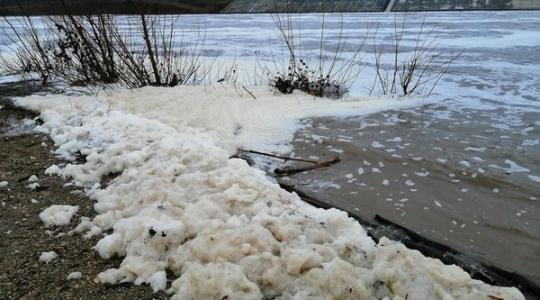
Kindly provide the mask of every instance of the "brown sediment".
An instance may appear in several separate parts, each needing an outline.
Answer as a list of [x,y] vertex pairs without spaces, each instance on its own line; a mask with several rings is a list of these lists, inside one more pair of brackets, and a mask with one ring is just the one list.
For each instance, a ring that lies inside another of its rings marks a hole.
[[[26,93],[19,83],[0,87],[0,130],[0,181],[8,181],[10,186],[0,189],[0,253],[0,299],[167,299],[164,292],[153,294],[149,287],[129,284],[112,286],[107,286],[94,282],[95,277],[104,270],[118,266],[121,261],[120,257],[104,261],[92,248],[101,237],[96,236],[88,240],[77,234],[71,235],[65,234],[76,227],[80,215],[92,218],[95,214],[93,208],[93,201],[82,195],[75,189],[63,186],[68,182],[56,176],[52,177],[44,175],[44,170],[52,165],[66,163],[54,156],[54,143],[44,134],[26,133],[19,135],[3,135],[6,131],[17,125],[16,120],[36,118],[32,112],[12,106],[9,101],[9,96],[15,95],[20,96]],[[41,211],[53,204],[63,204],[79,206],[79,210],[69,226],[46,229],[38,216]],[[40,253],[54,251],[58,254],[58,258],[47,264],[39,261]],[[40,188],[36,190],[27,189],[28,183],[25,179],[35,174],[39,179]],[[82,272],[83,278],[69,281],[65,278],[72,272]],[[32,198],[39,202],[32,203]],[[47,235],[46,230],[52,231]],[[36,90],[32,88],[28,92]]]

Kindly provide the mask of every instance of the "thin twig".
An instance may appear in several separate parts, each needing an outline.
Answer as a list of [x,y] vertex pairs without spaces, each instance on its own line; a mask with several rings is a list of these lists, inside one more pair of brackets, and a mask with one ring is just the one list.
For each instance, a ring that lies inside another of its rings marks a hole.
[[241,149],[237,150],[240,152],[244,152],[253,154],[265,156],[272,157],[280,159],[287,161],[289,160],[298,161],[315,164],[319,164],[321,162],[316,161],[298,158],[287,157],[274,154],[257,151],[253,150],[248,150]]
[[330,160],[321,162],[314,165],[305,167],[287,168],[278,168],[274,170],[274,174],[282,176],[291,175],[302,172],[314,170],[322,168],[327,167],[340,162],[342,160],[338,157],[336,157]]
[[252,92],[247,89],[243,84],[242,87],[254,100],[258,100],[257,99]]

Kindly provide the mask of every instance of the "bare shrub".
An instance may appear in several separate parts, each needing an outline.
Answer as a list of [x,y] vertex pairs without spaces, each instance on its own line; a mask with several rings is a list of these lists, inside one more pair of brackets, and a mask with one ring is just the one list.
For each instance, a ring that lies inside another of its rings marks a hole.
[[25,74],[37,71],[45,84],[51,78],[57,78],[78,86],[109,84],[118,83],[131,88],[146,86],[174,86],[196,82],[201,74],[200,61],[204,39],[199,30],[196,39],[189,46],[176,40],[176,23],[177,17],[157,16],[150,17],[143,15],[135,17],[126,17],[127,28],[120,28],[121,18],[108,15],[78,16],[66,15],[47,17],[40,19],[47,29],[48,35],[46,39],[41,36],[30,18],[25,18],[23,23],[13,24],[6,18],[14,38],[15,49],[12,51],[17,54],[10,60],[5,59],[12,73]]
[[3,34],[10,42],[12,46],[7,47],[12,56],[10,57],[1,56],[0,61],[2,64],[2,72],[9,74],[19,74],[23,75],[33,73],[38,74],[43,85],[48,83],[52,74],[57,66],[57,62],[52,59],[50,52],[51,47],[46,34],[42,34],[35,23],[40,21],[38,19],[27,17],[11,18],[3,17],[4,23],[7,24],[7,28]]
[[[411,36],[407,36],[407,21],[406,14],[400,21],[396,15],[394,21],[394,30],[391,38],[392,42],[390,47],[379,46],[374,39],[374,48],[376,77],[372,88],[370,94],[374,92],[375,86],[379,87],[381,93],[385,95],[393,95],[404,96],[416,94],[429,96],[433,91],[442,77],[448,72],[450,67],[455,60],[461,55],[461,51],[445,56],[445,53],[439,49],[437,38],[434,34],[435,28],[426,31],[426,18],[422,22],[419,32]],[[415,42],[412,51],[406,51],[402,44],[404,40],[411,40]],[[384,68],[382,58],[386,53],[391,56],[390,68]]]
[[115,46],[111,37],[111,31],[115,29],[112,17],[107,15],[87,16],[69,16],[56,16],[47,18],[48,24],[55,29],[55,47],[53,50],[53,58],[62,63],[63,68],[57,68],[55,75],[68,79],[72,84],[76,85],[99,84],[97,83],[109,84],[118,82],[120,70],[117,65],[115,54]]
[[[345,43],[342,38],[343,34],[343,17],[341,16],[339,28],[338,40],[333,49],[326,49],[325,45],[327,32],[325,14],[322,15],[318,61],[314,64],[302,55],[302,41],[301,30],[295,27],[293,16],[289,13],[284,18],[280,14],[274,15],[274,21],[279,32],[282,41],[285,46],[288,57],[287,71],[267,72],[271,87],[282,93],[287,94],[291,93],[295,90],[299,90],[314,96],[323,97],[339,98],[348,92],[350,86],[358,76],[360,71],[359,54],[366,43],[361,44],[350,57],[346,58],[344,54]],[[330,56],[325,53],[330,51]]]
[[[128,28],[132,29],[125,34],[115,30],[115,39],[118,44],[118,54],[126,70],[123,80],[130,86],[173,86],[197,82],[204,73],[201,69],[201,56],[203,52],[204,35],[199,27],[194,41],[189,45],[183,40],[177,41],[176,25],[179,18],[175,16],[150,16],[141,15],[137,17],[128,17]],[[143,41],[136,41],[137,37],[141,37]]]

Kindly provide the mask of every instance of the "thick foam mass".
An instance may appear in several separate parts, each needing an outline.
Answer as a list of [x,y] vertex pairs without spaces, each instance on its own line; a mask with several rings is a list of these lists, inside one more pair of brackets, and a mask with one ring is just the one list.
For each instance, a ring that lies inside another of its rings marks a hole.
[[[125,258],[118,268],[104,271],[97,278],[103,283],[133,282],[150,284],[154,291],[166,289],[167,269],[175,276],[169,290],[174,299],[379,299],[386,297],[393,299],[487,299],[488,295],[508,299],[524,299],[517,289],[493,287],[472,279],[463,270],[426,257],[399,244],[383,239],[376,245],[360,225],[341,211],[318,209],[304,203],[296,195],[284,191],[261,171],[251,167],[241,160],[228,158],[237,146],[283,150],[301,118],[329,114],[357,114],[413,104],[405,102],[368,100],[343,102],[312,99],[304,95],[278,96],[255,90],[257,100],[240,95],[233,89],[214,88],[209,92],[197,87],[184,87],[177,89],[160,89],[148,88],[101,97],[72,97],[50,96],[19,99],[19,104],[41,112],[44,123],[37,129],[51,135],[57,146],[56,154],[69,158],[79,152],[87,156],[84,164],[69,164],[60,170],[48,171],[71,178],[93,198],[98,215],[92,221],[85,219],[82,227],[96,231],[112,229],[112,233],[103,237],[94,248],[104,259],[117,255]],[[105,188],[99,184],[103,176],[117,175]]]

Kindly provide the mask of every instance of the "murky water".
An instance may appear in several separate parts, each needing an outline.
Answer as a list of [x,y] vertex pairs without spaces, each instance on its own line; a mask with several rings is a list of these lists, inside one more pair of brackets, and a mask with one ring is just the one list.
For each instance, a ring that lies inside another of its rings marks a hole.
[[383,113],[362,118],[306,120],[306,128],[297,133],[294,143],[296,156],[326,159],[337,155],[343,158],[343,162],[330,168],[291,176],[287,181],[306,193],[369,220],[379,215],[431,239],[472,255],[489,264],[520,273],[538,282],[540,265],[540,197],[539,178],[536,174],[540,174],[540,149],[537,145],[540,132],[534,124],[540,117],[538,113],[524,114],[524,120],[530,127],[492,128],[492,123],[497,111],[480,112],[472,110],[464,110],[458,114],[451,113],[443,120],[439,115],[449,109],[444,105],[431,105],[427,107],[404,111]]
[[8,118],[2,121],[2,125],[7,127],[5,130],[0,130],[0,136],[16,136],[26,134],[33,133],[36,126],[36,121],[29,119],[25,119],[21,120],[16,118]]
[[[540,285],[540,165],[540,12],[436,12],[438,13],[408,13],[406,31],[411,38],[404,38],[405,51],[411,51],[415,37],[422,27],[433,28],[445,56],[464,50],[449,74],[442,80],[429,101],[439,103],[400,112],[388,112],[360,118],[304,120],[306,127],[295,135],[295,156],[321,158],[340,155],[344,162],[327,169],[296,175],[289,179],[306,192],[365,218],[371,218],[377,214],[430,238],[475,256],[486,262],[526,276]],[[177,25],[183,29],[184,43],[194,43],[204,30],[205,54],[209,56],[219,55],[223,60],[238,62],[239,80],[253,82],[255,60],[270,61],[283,52],[271,15],[226,15],[222,16],[187,16]],[[395,20],[393,14],[363,14],[325,15],[325,49],[332,49],[341,33],[348,46],[344,48],[344,59],[353,54],[366,35],[378,45],[390,45]],[[299,17],[304,55],[314,58],[319,54],[321,15],[308,14]],[[362,53],[364,70],[350,90],[353,95],[367,95],[373,82],[373,46],[368,45]]]

